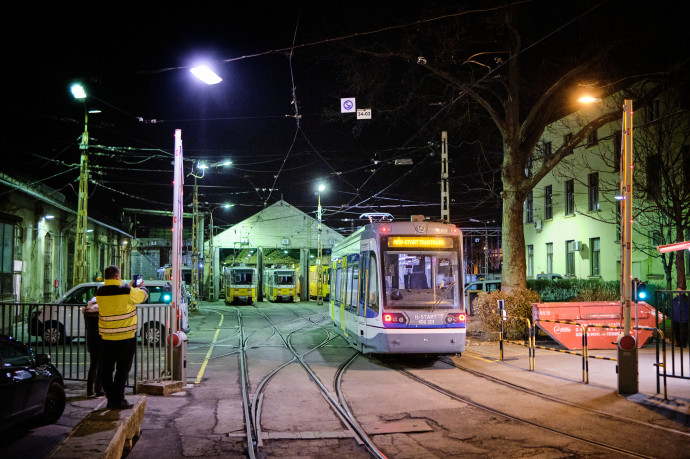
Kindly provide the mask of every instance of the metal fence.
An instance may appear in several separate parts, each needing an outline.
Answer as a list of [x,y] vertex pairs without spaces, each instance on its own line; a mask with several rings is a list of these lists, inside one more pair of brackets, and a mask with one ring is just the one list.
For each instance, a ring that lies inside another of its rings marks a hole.
[[[657,310],[657,322],[669,346],[669,362],[666,369],[667,377],[686,379],[690,379],[690,354],[688,346],[690,342],[690,313],[688,304],[690,291],[666,291],[656,290],[655,295],[655,303]],[[685,305],[678,299],[680,295],[685,295]],[[674,308],[674,299],[676,303]]]
[[[86,341],[86,325],[82,311],[84,305],[25,303],[0,303],[0,334],[11,336],[30,347],[38,354],[49,354],[51,362],[60,372],[65,380],[86,381],[90,362],[90,357]],[[127,386],[136,388],[137,381],[172,379],[172,353],[168,339],[172,317],[172,308],[168,305],[145,305],[137,305],[138,320],[137,341],[137,350]]]

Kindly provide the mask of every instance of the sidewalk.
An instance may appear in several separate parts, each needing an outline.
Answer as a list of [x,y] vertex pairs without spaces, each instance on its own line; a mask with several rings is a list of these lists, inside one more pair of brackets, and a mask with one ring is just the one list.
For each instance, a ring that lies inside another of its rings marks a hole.
[[[616,359],[618,350],[589,350],[590,357],[585,364],[581,356],[540,349],[536,349],[534,360],[534,371],[530,371],[528,347],[519,345],[504,343],[503,361],[499,361],[500,351],[498,342],[481,341],[469,339],[467,349],[460,359],[470,367],[495,375],[499,378],[532,388],[538,387],[555,395],[568,397],[579,401],[594,400],[603,392],[618,393],[619,385],[616,361],[602,359],[602,357]],[[685,418],[684,423],[690,426],[690,379],[666,378],[666,385],[663,378],[663,368],[657,386],[656,355],[656,347],[648,347],[638,350],[638,393],[624,396],[629,400],[652,408],[658,411],[670,411],[669,416]],[[684,373],[686,377],[690,376],[688,365],[688,355],[684,354]],[[672,366],[670,349],[667,349],[667,369]],[[676,372],[679,373],[681,364],[678,353],[676,353]]]

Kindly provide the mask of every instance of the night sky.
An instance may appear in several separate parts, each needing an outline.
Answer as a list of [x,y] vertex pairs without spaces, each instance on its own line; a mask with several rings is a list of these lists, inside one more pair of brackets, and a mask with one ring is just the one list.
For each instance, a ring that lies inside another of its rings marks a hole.
[[[172,159],[174,130],[182,129],[186,174],[192,174],[195,161],[211,163],[232,159],[232,168],[212,168],[198,182],[202,205],[208,209],[228,202],[235,204],[231,211],[215,210],[214,223],[220,227],[234,224],[282,198],[308,213],[316,213],[316,184],[326,182],[328,189],[322,195],[325,224],[335,228],[349,228],[363,211],[389,212],[402,219],[418,213],[439,218],[440,135],[449,126],[433,103],[425,103],[423,109],[411,109],[407,120],[395,128],[370,128],[350,114],[339,114],[340,98],[360,96],[343,84],[339,55],[358,45],[391,39],[390,27],[408,24],[480,2],[432,2],[436,6],[427,8],[420,2],[402,7],[400,2],[256,2],[247,5],[234,2],[202,7],[186,6],[177,10],[171,3],[154,10],[131,3],[83,7],[16,7],[6,19],[18,26],[2,30],[5,68],[13,74],[5,88],[3,134],[3,171],[40,181],[60,191],[76,207],[79,166],[79,139],[83,131],[85,108],[99,108],[103,113],[89,115],[91,180],[89,213],[102,220],[116,223],[124,208],[170,210],[172,199]],[[467,191],[462,175],[500,164],[500,142],[487,119],[486,133],[450,138],[450,154],[456,156],[451,192]],[[451,221],[466,227],[470,218],[488,221],[500,219],[500,199],[480,193],[475,198],[463,193],[451,208]],[[188,69],[202,60],[208,61],[224,81],[209,87],[193,77]],[[85,104],[72,98],[68,88],[73,81],[82,81],[91,96]],[[142,232],[148,227],[168,225],[168,219],[139,216]],[[486,164],[467,146],[481,138]],[[443,20],[396,30],[397,34],[420,27],[443,27]],[[412,158],[413,166],[394,165],[393,158]],[[191,204],[191,187],[186,187],[185,202]],[[365,38],[342,38],[371,31]],[[466,203],[473,200],[484,202],[479,208]],[[193,184],[193,176],[187,175],[185,186]],[[300,117],[296,119],[294,95]]]

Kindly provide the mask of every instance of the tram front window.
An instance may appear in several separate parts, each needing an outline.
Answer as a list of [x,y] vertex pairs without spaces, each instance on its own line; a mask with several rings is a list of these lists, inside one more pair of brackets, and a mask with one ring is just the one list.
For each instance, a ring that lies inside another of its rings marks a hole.
[[275,275],[275,284],[278,285],[291,285],[294,283],[293,272],[276,272]]
[[383,261],[384,289],[384,308],[414,307],[425,308],[456,308],[460,306],[457,281],[458,269],[457,253],[453,252],[409,252],[389,251],[384,253]]
[[251,285],[253,281],[253,272],[249,270],[245,271],[236,271],[235,274],[235,284],[242,285]]

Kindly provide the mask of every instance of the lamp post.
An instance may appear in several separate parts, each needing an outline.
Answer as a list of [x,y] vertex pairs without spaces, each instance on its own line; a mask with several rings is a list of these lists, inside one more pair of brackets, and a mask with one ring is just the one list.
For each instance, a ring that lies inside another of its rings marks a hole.
[[[207,169],[211,167],[224,166],[229,166],[233,162],[229,160],[226,160],[209,165],[196,161],[193,164],[192,170],[188,175],[194,177],[193,194],[193,217],[192,240],[192,266],[191,305],[191,309],[198,309],[199,305],[200,290],[199,286],[200,276],[199,270],[200,266],[200,258],[201,252],[199,246],[199,240],[201,239],[203,245],[203,233],[200,228],[202,222],[199,217],[198,185],[197,180],[203,178]],[[213,259],[210,264],[213,266]]]
[[[623,394],[634,394],[639,392],[638,367],[638,351],[636,338],[631,335],[632,324],[633,284],[632,265],[633,181],[633,108],[631,99],[625,99],[623,105],[621,138],[620,172],[620,190],[616,200],[620,201],[620,236],[620,303],[623,333],[619,335],[617,342],[618,358],[618,393]],[[601,98],[596,95],[587,94],[577,100],[586,104],[601,102]]]
[[638,376],[638,356],[636,339],[630,334],[632,318],[631,309],[633,300],[632,291],[632,236],[633,166],[633,115],[632,100],[626,99],[623,106],[622,135],[622,149],[620,173],[621,219],[621,250],[620,254],[621,266],[620,292],[621,306],[623,314],[623,334],[618,337],[618,391],[622,394],[634,394],[639,391]]
[[[81,155],[80,162],[79,188],[78,199],[77,224],[75,239],[75,249],[73,273],[73,286],[86,282],[87,275],[86,271],[87,267],[87,242],[86,235],[88,215],[88,125],[88,111],[85,104],[85,112],[84,131],[82,135],[80,146]],[[85,102],[86,97],[86,93],[82,85],[75,84],[71,87],[71,91],[74,97]]]
[[323,296],[322,292],[323,286],[323,277],[321,268],[322,258],[322,244],[321,240],[322,226],[322,218],[321,193],[325,190],[325,186],[322,182],[317,188],[318,192],[317,217],[318,222],[317,231],[317,258],[316,262],[317,280],[317,305],[323,305]]
[[211,285],[213,286],[213,290],[211,293],[211,301],[216,301],[218,298],[219,280],[218,276],[219,262],[215,254],[214,239],[213,211],[219,208],[228,209],[234,205],[228,203],[211,208],[210,213],[210,227],[209,250],[209,255],[213,272],[213,276],[211,280]]

